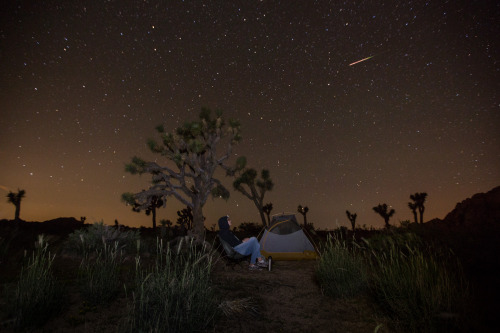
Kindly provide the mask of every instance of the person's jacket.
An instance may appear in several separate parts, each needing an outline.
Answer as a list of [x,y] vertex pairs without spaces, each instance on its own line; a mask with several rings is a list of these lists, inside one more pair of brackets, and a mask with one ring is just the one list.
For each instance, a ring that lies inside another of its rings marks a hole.
[[219,237],[226,242],[233,248],[238,245],[242,243],[242,241],[237,238],[230,230],[230,227],[227,221],[229,217],[226,216],[222,217],[218,220],[219,228]]

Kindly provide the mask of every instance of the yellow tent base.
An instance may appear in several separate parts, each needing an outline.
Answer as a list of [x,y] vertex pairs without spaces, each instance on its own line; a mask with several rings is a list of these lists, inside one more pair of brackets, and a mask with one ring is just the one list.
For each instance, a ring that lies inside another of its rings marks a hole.
[[295,252],[269,252],[262,250],[261,249],[261,253],[266,257],[264,258],[272,257],[273,260],[312,260],[316,259],[319,257],[317,253],[318,252],[313,251]]

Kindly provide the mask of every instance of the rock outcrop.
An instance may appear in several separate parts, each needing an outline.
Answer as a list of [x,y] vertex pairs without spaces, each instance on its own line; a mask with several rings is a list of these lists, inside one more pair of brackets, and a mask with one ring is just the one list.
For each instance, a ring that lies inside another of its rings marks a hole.
[[451,225],[478,226],[485,225],[500,224],[500,186],[499,186],[486,193],[479,193],[474,195],[470,198],[468,198],[457,204],[454,210],[447,214],[443,221],[444,222]]

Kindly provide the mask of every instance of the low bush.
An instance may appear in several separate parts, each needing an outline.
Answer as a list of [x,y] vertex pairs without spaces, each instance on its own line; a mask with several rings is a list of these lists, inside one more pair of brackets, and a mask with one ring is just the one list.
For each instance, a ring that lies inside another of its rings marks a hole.
[[73,253],[83,256],[85,256],[96,251],[102,251],[106,245],[111,245],[118,244],[118,250],[132,253],[136,250],[136,246],[140,238],[140,234],[138,231],[126,230],[112,226],[105,225],[103,222],[98,222],[88,226],[88,227],[77,230],[69,235],[66,244],[66,250]]

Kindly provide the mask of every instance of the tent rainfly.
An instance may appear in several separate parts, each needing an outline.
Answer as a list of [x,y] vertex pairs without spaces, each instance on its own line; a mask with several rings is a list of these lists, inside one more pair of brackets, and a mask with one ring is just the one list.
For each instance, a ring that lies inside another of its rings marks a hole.
[[306,233],[299,224],[296,219],[295,215],[291,214],[287,215],[283,214],[273,216],[270,225],[264,229],[264,233],[260,239],[261,249],[261,253],[267,258],[271,257],[274,260],[292,260],[315,259],[319,257],[318,252]]

